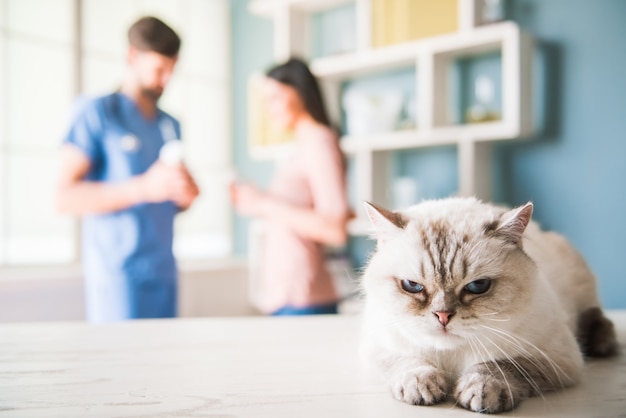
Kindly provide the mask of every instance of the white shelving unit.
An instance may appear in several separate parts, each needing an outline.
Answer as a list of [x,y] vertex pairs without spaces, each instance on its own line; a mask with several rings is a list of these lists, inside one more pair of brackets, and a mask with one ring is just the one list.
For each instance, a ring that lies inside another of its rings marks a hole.
[[[293,55],[308,57],[307,49],[310,44],[310,21],[311,14],[354,2],[356,14],[356,50],[350,53],[311,60],[311,69],[320,81],[329,111],[335,122],[340,122],[340,90],[342,82],[362,76],[415,65],[418,96],[417,116],[419,123],[416,129],[341,138],[341,146],[344,152],[355,161],[356,195],[358,199],[387,204],[387,191],[390,187],[389,170],[389,155],[393,150],[450,145],[457,146],[459,173],[458,194],[465,196],[473,195],[486,200],[490,200],[491,182],[491,144],[496,141],[511,140],[530,136],[533,130],[531,100],[532,39],[514,23],[505,21],[481,26],[479,21],[481,1],[475,0],[458,0],[458,32],[390,46],[375,48],[371,47],[371,0],[255,0],[250,3],[251,12],[272,19],[274,24],[274,52],[277,63]],[[501,54],[502,76],[501,119],[495,122],[456,125],[449,122],[449,74],[455,60],[461,57],[476,56],[497,51]],[[365,232],[362,211],[350,227],[351,233],[358,234]]]

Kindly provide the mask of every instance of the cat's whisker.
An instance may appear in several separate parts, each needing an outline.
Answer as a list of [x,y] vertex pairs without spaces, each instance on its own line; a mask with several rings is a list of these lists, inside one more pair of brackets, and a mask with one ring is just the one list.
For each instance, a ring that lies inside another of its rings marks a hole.
[[[525,338],[517,336],[500,329],[488,327],[483,325],[483,327],[510,337],[517,341],[525,343],[532,348],[542,355],[544,358],[550,365],[552,367],[555,374],[559,379],[560,386],[564,388],[564,383],[560,380],[561,374],[568,379],[571,379],[569,375],[563,371],[561,367],[545,353],[545,351],[541,349],[531,342]],[[534,358],[530,352],[526,351],[530,357]],[[523,347],[521,343],[519,347]]]
[[[479,338],[475,336],[472,336],[472,338],[477,344],[476,348],[477,347],[479,354],[479,355],[481,362],[486,364],[495,361],[493,356]],[[495,377],[495,376],[491,370],[492,369],[488,369],[493,377]],[[483,357],[483,354],[480,353],[485,353]],[[487,358],[485,358],[486,355]]]
[[505,318],[485,318],[486,320],[500,322],[509,322],[511,320],[510,316],[506,316]]
[[[491,356],[486,348],[475,335],[470,335],[467,340],[474,356],[474,357],[478,363],[488,364],[493,362],[493,357]],[[492,377],[497,378],[491,369],[491,368],[487,368]],[[505,380],[506,382],[506,377],[502,374]],[[485,358],[484,354],[485,355],[490,358]],[[510,385],[509,390],[510,392]]]
[[468,344],[472,352],[474,361],[477,362],[482,361],[484,362],[485,360],[480,351],[480,348],[476,345],[474,340],[477,338],[473,335],[468,335],[467,340]]
[[[490,357],[490,361],[484,363],[487,364],[491,363],[496,366],[500,373],[507,387],[509,394],[510,398],[513,399],[513,392],[510,384],[506,375],[494,357],[480,339],[476,338],[476,341],[482,346],[486,353]],[[490,367],[487,368],[493,376],[493,372],[492,372]]]
[[[523,344],[520,338],[506,331],[480,324],[479,327],[484,329],[492,333],[497,337],[497,341],[483,335],[512,365],[529,384],[539,396],[543,397],[542,391],[536,381],[530,376],[529,372],[500,345],[505,343],[507,348],[517,353],[522,358],[527,361],[542,375],[545,380],[551,384],[554,389],[558,387],[554,379],[555,375],[563,386],[559,375],[556,371],[552,374],[545,370],[545,365],[538,360]],[[551,364],[552,360],[548,358],[546,361]]]
[[[486,329],[491,332],[496,333],[502,338],[505,338],[508,343],[510,347],[516,349],[519,354],[523,355],[526,359],[530,360],[534,360],[535,358],[532,353],[525,348],[517,337],[509,332],[499,329],[481,325],[482,328]],[[534,361],[534,365],[538,366],[540,362]]]
[[498,315],[502,313],[503,312],[499,311],[497,312],[492,312],[480,314],[476,315],[478,316],[489,316]]
[[494,316],[501,315],[502,314],[501,310],[496,312],[491,312],[479,314],[475,315],[483,319],[493,321],[503,322],[507,322],[511,320],[511,318],[508,314],[500,318],[488,318]]
[[[520,353],[524,355],[526,359],[532,363],[552,385],[554,389],[557,389],[557,382],[552,381],[555,376],[558,380],[558,386],[563,389],[565,385],[562,378],[566,378],[567,380],[571,380],[570,376],[551,358],[541,349],[526,339],[512,334],[503,330],[486,326],[487,325],[481,325],[481,327],[511,339],[509,343],[515,343],[515,347]],[[543,365],[531,352],[526,349],[522,343],[524,343],[541,355],[552,369],[553,374],[548,373],[542,366]]]
[[[534,356],[530,355],[525,355],[527,354],[519,350],[518,346],[515,345],[510,348],[518,350],[518,353],[522,354],[521,358],[529,362],[532,366],[536,372],[540,373],[541,377],[548,383],[545,387],[549,387],[552,389],[558,389],[554,381],[554,375],[545,370],[545,364],[540,363]],[[522,375],[531,386],[534,390],[536,395],[539,395],[545,402],[545,398],[543,394],[544,390],[540,389],[542,388],[536,384],[536,380],[532,378],[524,367],[517,360],[511,359],[517,365],[524,370],[525,373],[520,372]]]
[[[480,360],[480,363],[486,364],[493,363],[495,364],[495,360],[493,356],[486,347],[480,340],[477,336],[472,336],[471,339],[475,341]],[[501,374],[510,391],[510,386],[506,378],[501,369],[500,370]],[[496,378],[496,376],[491,368],[487,368],[487,369],[493,378]]]
[[473,336],[469,336],[471,337],[467,339],[467,340],[471,350],[474,358],[478,358],[478,354],[476,353],[476,349],[473,343]]
[[[528,371],[516,360],[505,350],[498,344],[493,340],[488,337],[484,336],[496,349],[502,353],[502,354],[507,360],[520,374],[529,384],[538,395],[545,399],[543,396],[542,390],[536,382],[532,377],[529,371]],[[504,342],[510,342],[509,340]]]

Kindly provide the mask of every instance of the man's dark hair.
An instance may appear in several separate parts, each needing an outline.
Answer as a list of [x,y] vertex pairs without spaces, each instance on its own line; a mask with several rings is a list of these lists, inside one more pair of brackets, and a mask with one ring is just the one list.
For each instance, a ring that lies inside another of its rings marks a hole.
[[171,58],[177,56],[181,45],[181,40],[174,30],[158,18],[150,16],[146,16],[141,18],[137,21],[129,28],[128,35],[129,43],[141,51],[152,51]]

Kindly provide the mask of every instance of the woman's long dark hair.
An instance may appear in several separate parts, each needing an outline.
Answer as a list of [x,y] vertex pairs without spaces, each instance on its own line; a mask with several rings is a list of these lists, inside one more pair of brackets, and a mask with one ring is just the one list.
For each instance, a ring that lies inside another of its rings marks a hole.
[[309,69],[307,65],[303,60],[296,58],[291,58],[286,62],[276,66],[267,71],[266,76],[295,89],[300,97],[308,113],[319,123],[331,127],[330,122],[323,101],[318,84],[316,79]]

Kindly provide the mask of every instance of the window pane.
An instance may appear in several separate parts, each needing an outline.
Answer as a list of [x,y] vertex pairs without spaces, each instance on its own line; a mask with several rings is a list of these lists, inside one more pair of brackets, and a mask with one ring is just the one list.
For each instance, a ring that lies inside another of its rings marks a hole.
[[229,139],[230,107],[228,86],[214,83],[197,83],[191,82],[186,85],[187,100],[191,111],[185,114],[185,124],[183,128],[185,147],[185,153],[189,162],[207,166],[225,168],[230,162],[230,143]]
[[14,146],[52,150],[57,148],[62,134],[67,125],[69,111],[73,98],[75,75],[71,48],[51,48],[17,40],[8,40],[7,94],[5,107],[8,112],[6,122],[8,127],[7,142]]
[[228,1],[188,0],[189,8],[183,34],[183,53],[180,64],[183,72],[193,74],[200,74],[211,79],[226,80],[228,76],[230,57],[229,53],[230,47],[230,34],[229,29],[230,13]]
[[[5,177],[5,172],[4,167],[6,166],[5,153],[5,141],[7,129],[6,126],[6,107],[5,102],[6,98],[5,89],[6,84],[5,73],[5,39],[0,29],[0,116],[0,266],[4,261],[4,240],[5,210],[4,208],[6,200],[4,191]],[[0,23],[2,22],[3,0],[0,0]]]
[[86,94],[93,95],[108,94],[119,88],[123,78],[125,66],[125,57],[121,54],[117,58],[113,53],[111,57],[104,57],[100,54],[86,52],[83,57],[82,62],[82,91]]
[[8,263],[43,263],[70,262],[75,259],[76,251],[75,246],[76,224],[72,218],[61,216],[56,212],[53,201],[58,163],[58,155],[54,154],[31,155],[22,153],[14,153],[6,158],[7,166],[5,210],[6,221],[5,226],[5,252]]
[[180,36],[187,24],[184,14],[187,2],[183,2],[175,0],[139,0],[137,3],[137,17],[144,15],[151,15],[163,20],[177,32]]
[[7,16],[7,24],[9,31],[26,35],[39,37],[43,39],[69,43],[73,42],[74,34],[74,15],[73,10],[74,4],[73,0],[6,0],[5,8]]
[[126,51],[127,45],[127,31],[129,27],[137,17],[137,2],[126,0],[82,0],[82,45],[84,49],[89,51],[108,52],[122,54]]
[[6,8],[6,4],[7,0],[0,0],[0,28],[4,28],[6,25],[6,14],[5,12]]
[[[230,232],[231,228],[230,208],[228,194],[229,173],[225,170],[213,170],[191,166],[190,169],[200,188],[201,194],[189,210],[178,215],[176,222],[175,247],[178,256],[184,258],[211,257],[228,255],[231,250]],[[195,243],[199,245],[194,248]]]

